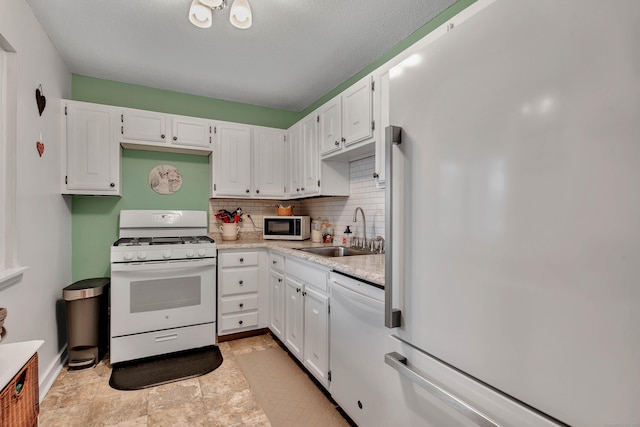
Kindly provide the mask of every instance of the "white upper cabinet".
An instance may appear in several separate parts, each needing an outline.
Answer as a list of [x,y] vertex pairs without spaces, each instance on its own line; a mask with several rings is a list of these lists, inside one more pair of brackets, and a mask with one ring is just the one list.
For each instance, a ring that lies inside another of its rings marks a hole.
[[120,109],[120,141],[125,148],[139,149],[197,154],[210,154],[212,145],[212,132],[213,124],[211,120],[133,109]]
[[278,129],[259,127],[254,127],[253,132],[253,195],[257,197],[270,197],[281,198],[285,196],[285,131]]
[[167,115],[161,113],[139,110],[126,109],[121,112],[120,117],[120,126],[121,140],[125,142],[129,141],[135,143],[149,142],[158,143],[163,143],[167,142]]
[[389,70],[381,71],[377,80],[378,84],[375,94],[377,102],[373,104],[376,108],[374,113],[378,119],[379,124],[374,131],[375,147],[375,164],[374,177],[377,181],[378,187],[384,187],[385,183],[385,129],[390,125],[389,114]]
[[251,127],[247,125],[224,122],[218,122],[216,126],[213,160],[214,169],[213,173],[212,192],[213,197],[227,196],[244,197],[250,197],[251,193]]
[[318,139],[317,115],[311,114],[301,121],[302,156],[303,176],[301,184],[301,194],[306,196],[320,193],[320,165]]
[[346,90],[342,95],[342,128],[343,142],[345,147],[373,137],[373,132],[375,125],[372,117],[373,113],[372,94],[374,90],[372,76],[367,76]]
[[372,75],[368,75],[354,84],[341,94],[319,108],[320,150],[322,158],[329,158],[333,160],[350,161],[374,155],[375,151],[374,138],[375,121],[373,117],[374,111],[374,95],[375,83]]
[[213,123],[210,121],[190,117],[172,116],[172,138],[171,142],[178,145],[199,147],[211,150],[212,146],[213,132]]
[[114,107],[64,100],[63,104],[65,113],[65,122],[63,126],[63,173],[62,194],[109,195],[121,195],[120,174],[120,151],[116,135],[117,111]]
[[342,149],[344,139],[342,135],[342,97],[339,95],[319,108],[317,115],[318,115],[319,136],[320,150],[321,155],[325,155]]
[[286,145],[288,153],[288,168],[289,174],[288,195],[292,197],[301,196],[301,185],[303,178],[303,166],[302,149],[300,131],[301,127],[300,123],[297,123],[287,131]]

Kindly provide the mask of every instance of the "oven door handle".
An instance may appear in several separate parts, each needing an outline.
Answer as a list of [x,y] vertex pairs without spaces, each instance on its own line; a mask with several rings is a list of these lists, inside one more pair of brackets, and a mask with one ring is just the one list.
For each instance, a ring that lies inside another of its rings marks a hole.
[[186,260],[164,261],[131,262],[127,263],[111,263],[111,271],[135,272],[140,271],[176,270],[181,269],[189,269],[203,267],[216,266],[216,258],[201,258],[203,259]]

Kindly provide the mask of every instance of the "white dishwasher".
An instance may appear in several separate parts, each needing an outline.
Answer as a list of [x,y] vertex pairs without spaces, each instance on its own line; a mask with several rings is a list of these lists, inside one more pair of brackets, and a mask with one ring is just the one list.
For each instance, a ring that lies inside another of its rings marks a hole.
[[387,415],[386,400],[383,393],[385,386],[383,377],[386,370],[384,358],[388,333],[384,325],[384,290],[373,285],[362,282],[332,271],[329,276],[331,305],[330,318],[330,357],[331,375],[330,392],[333,398],[350,417],[361,427],[384,426]]

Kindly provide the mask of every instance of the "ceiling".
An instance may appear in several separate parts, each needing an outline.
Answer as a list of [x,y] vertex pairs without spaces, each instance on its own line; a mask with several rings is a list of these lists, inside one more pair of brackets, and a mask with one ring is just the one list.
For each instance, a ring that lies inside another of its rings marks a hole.
[[213,11],[213,26],[207,29],[197,28],[188,21],[189,0],[27,0],[41,24],[55,45],[73,74],[293,111],[301,111],[364,68],[454,2],[456,0],[249,0],[253,16],[253,26],[246,30],[237,29],[229,23],[229,7],[221,11]]

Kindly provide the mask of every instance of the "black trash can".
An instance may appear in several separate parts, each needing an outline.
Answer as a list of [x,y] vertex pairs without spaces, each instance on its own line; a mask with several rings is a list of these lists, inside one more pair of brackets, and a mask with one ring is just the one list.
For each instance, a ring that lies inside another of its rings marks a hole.
[[79,281],[68,286],[63,289],[63,297],[66,302],[66,312],[68,347],[68,364],[70,368],[85,368],[95,366],[104,354],[106,350],[108,339],[108,291],[110,282],[110,278],[93,278]]

